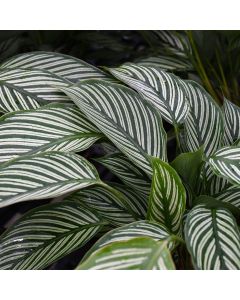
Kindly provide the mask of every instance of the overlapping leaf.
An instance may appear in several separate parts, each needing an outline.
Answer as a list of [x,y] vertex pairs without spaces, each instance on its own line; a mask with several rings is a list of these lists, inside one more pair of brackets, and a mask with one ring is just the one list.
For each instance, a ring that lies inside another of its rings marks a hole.
[[0,69],[0,110],[6,112],[10,112],[20,110],[34,109],[47,104],[51,102],[62,102],[67,103],[71,100],[58,89],[60,87],[67,87],[70,82],[62,78],[45,70],[35,70],[19,69],[15,69]]
[[215,195],[215,197],[216,199],[224,202],[229,203],[235,207],[240,209],[240,187],[236,186],[230,186],[223,190],[219,193]]
[[165,119],[172,124],[176,125],[184,122],[187,116],[189,108],[186,100],[185,91],[177,77],[162,70],[161,68],[153,66],[144,66],[136,64],[130,64],[128,63],[117,68],[113,68],[109,69],[110,73],[118,79],[122,81],[137,91],[155,107],[159,110],[163,117]]
[[77,58],[67,55],[61,53],[51,52],[38,51],[36,52],[31,52],[17,55],[9,59],[1,64],[0,67],[2,69],[6,68],[17,69],[43,69],[51,72],[72,82],[76,82],[80,80],[87,79],[97,79],[112,80],[108,75],[101,70]]
[[59,104],[52,104],[35,110],[32,110],[16,112],[5,115],[0,119],[0,162],[6,161],[17,156],[36,153],[46,151],[52,151],[75,152],[82,151],[88,148],[96,141],[103,136],[95,126],[90,122],[86,118],[79,110],[76,106],[69,107]]
[[85,207],[81,207],[79,203],[71,202],[63,202],[42,206],[30,211],[5,233],[0,238],[0,269],[42,269],[46,267],[63,256],[82,246],[88,241],[103,227],[104,223],[95,212],[90,210]]
[[232,269],[230,270],[240,269],[240,234],[235,219],[229,211],[223,208],[207,208],[203,205],[197,205],[188,215],[185,227],[185,237],[188,249],[191,254],[192,260],[196,269],[209,270]]
[[178,234],[181,227],[182,217],[185,209],[186,201],[186,193],[183,185],[178,175],[174,169],[169,165],[165,163],[158,159],[153,159],[153,175],[151,191],[149,200],[148,215],[148,219],[152,221],[158,222],[165,225],[172,233]]
[[224,101],[223,111],[224,115],[224,135],[223,140],[225,145],[231,145],[240,138],[240,108],[225,98]]
[[216,151],[221,144],[222,137],[223,131],[223,120],[221,111],[214,100],[211,97],[199,84],[193,81],[187,81],[182,81],[183,85],[185,88],[190,107],[189,113],[185,123],[185,141],[188,151],[197,151],[202,145],[204,151],[207,156],[211,155],[215,151]]
[[28,200],[45,199],[58,196],[101,182],[94,166],[82,157],[75,154],[56,152],[46,152],[29,156],[25,156],[12,160],[0,166],[0,207],[6,206],[15,203]]
[[70,96],[75,103],[98,128],[135,164],[145,171],[146,173],[151,174],[151,169],[150,156],[159,157],[166,161],[166,134],[162,126],[161,118],[157,111],[137,93],[130,89],[121,85],[106,82],[98,80],[89,80],[67,88],[62,89],[66,94]]
[[116,176],[120,179],[128,186],[142,194],[147,197],[149,195],[150,191],[151,184],[149,179],[148,179],[143,171],[137,167],[123,154],[119,152],[117,153],[110,154],[99,158],[95,160],[99,162],[107,168]]
[[171,255],[167,247],[167,242],[157,242],[150,238],[143,237],[139,238],[131,239],[127,241],[115,242],[109,245],[102,248],[95,252],[85,261],[76,268],[79,269],[83,269],[108,270],[106,269],[115,270],[128,270],[132,269],[145,270],[174,270],[175,268]]

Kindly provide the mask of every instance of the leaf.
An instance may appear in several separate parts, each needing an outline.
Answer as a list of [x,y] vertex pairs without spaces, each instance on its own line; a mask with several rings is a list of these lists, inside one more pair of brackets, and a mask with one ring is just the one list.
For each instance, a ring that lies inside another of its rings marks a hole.
[[72,82],[76,82],[80,80],[89,79],[97,79],[112,80],[108,75],[101,70],[77,58],[67,55],[61,53],[53,52],[36,51],[17,55],[7,60],[0,65],[1,69],[9,68],[16,69],[31,69],[46,70],[51,72]]
[[240,138],[240,108],[231,102],[224,98],[223,112],[224,116],[224,135],[223,139],[224,145],[231,145],[237,140]]
[[70,99],[65,95],[59,91],[58,87],[67,87],[70,82],[64,79],[45,70],[35,70],[13,69],[0,69],[0,109],[4,112],[10,112],[14,111],[21,110],[35,109],[43,105],[45,105],[51,102],[55,102],[70,103]]
[[185,237],[188,250],[191,254],[192,260],[196,269],[207,270],[234,269],[240,269],[240,234],[235,220],[231,213],[224,208],[207,208],[203,205],[198,205],[191,210],[187,218],[185,228]]
[[223,190],[219,193],[215,195],[215,198],[223,202],[229,203],[235,207],[240,209],[240,188],[237,186],[231,186]]
[[94,253],[83,263],[78,266],[77,269],[108,270],[106,269],[115,270],[129,270],[133,269],[138,270],[166,270],[164,269],[174,270],[175,268],[174,264],[172,260],[171,255],[169,251],[165,242],[157,242],[150,238],[137,238],[126,241],[115,242],[101,249]]
[[223,131],[223,121],[222,114],[220,109],[209,94],[203,89],[200,85],[193,81],[182,81],[184,87],[185,86],[186,91],[188,100],[189,101],[190,109],[188,116],[184,124],[185,130],[185,143],[187,148],[189,152],[197,151],[202,145],[203,147],[204,153],[208,156],[218,149],[221,144],[222,137]]
[[86,116],[135,164],[149,174],[152,172],[151,167],[150,156],[159,157],[166,161],[166,134],[163,128],[161,118],[157,111],[140,96],[132,90],[121,85],[97,80],[89,80],[64,89],[63,90],[75,103]]
[[95,212],[88,209],[75,202],[62,202],[41,206],[30,211],[19,220],[8,230],[0,237],[0,269],[41,269],[45,268],[52,263],[76,249],[81,247],[95,235],[103,227],[104,223]]
[[181,177],[183,179],[184,183],[188,185],[193,193],[197,192],[196,191],[196,187],[197,187],[203,162],[203,152],[201,147],[200,149],[194,152],[184,153],[178,155],[175,159],[171,164],[171,165],[177,172]]
[[6,114],[0,118],[0,162],[3,162],[21,155],[31,154],[46,151],[78,152],[86,149],[103,136],[95,126],[90,122],[86,118],[76,107],[66,107],[61,104],[53,104],[33,110],[22,111]]
[[184,122],[187,116],[189,108],[186,100],[185,91],[183,88],[181,83],[175,75],[168,73],[157,67],[153,66],[144,66],[133,64],[128,63],[123,65],[118,68],[112,68],[108,71],[114,76],[121,81],[125,83],[134,89],[138,92],[155,107],[159,110],[163,118],[167,121],[175,126]]
[[208,161],[213,171],[218,175],[230,181],[231,183],[239,185],[240,183],[240,147],[236,146],[231,146],[233,147],[224,147],[217,151],[210,157]]
[[185,210],[186,200],[186,193],[183,185],[180,178],[176,172],[171,166],[164,162],[158,159],[153,159],[153,175],[151,191],[149,199],[148,214],[147,220],[158,222],[165,225],[169,230],[175,234],[179,233],[181,227],[182,217]]
[[152,56],[136,60],[136,64],[143,66],[150,66],[163,69],[163,70],[170,71],[188,71],[193,69],[193,68],[189,61],[183,59],[181,60],[178,58],[168,55],[170,56],[164,55],[159,55],[157,56]]
[[147,178],[145,173],[140,169],[133,164],[125,155],[120,152],[116,153],[115,153],[107,155],[106,156],[95,159],[96,161],[100,163],[107,168],[125,184],[141,194],[142,194],[147,197],[148,197],[150,192],[151,184],[150,180]]
[[16,203],[29,200],[46,199],[58,196],[95,184],[101,184],[98,174],[94,166],[81,156],[72,153],[50,152],[46,152],[29,156],[24,156],[10,161],[0,166],[0,207],[2,207]]
[[224,178],[217,176],[212,169],[209,164],[209,163],[206,162],[204,167],[205,171],[205,174],[203,174],[205,182],[205,192],[210,195],[214,195],[221,192],[223,190],[229,185],[229,182]]
[[169,242],[169,248],[172,248],[173,237],[168,229],[162,224],[145,220],[137,221],[121,227],[112,230],[108,232],[97,241],[90,249],[83,258],[83,262],[87,258],[94,252],[105,246],[114,243],[112,242],[127,241],[133,238],[140,237],[148,237],[154,239],[155,241],[159,241],[163,240]]
[[[121,197],[118,197],[119,191],[113,188],[109,189],[103,186],[93,186],[76,192],[65,199],[68,200],[73,200],[79,203],[81,203],[97,212],[104,219],[116,226],[119,226],[130,223],[136,220],[132,214],[132,210],[127,209],[130,207],[132,208],[131,204],[128,198],[124,197],[122,194]],[[122,197],[124,200],[126,201],[122,201]]]

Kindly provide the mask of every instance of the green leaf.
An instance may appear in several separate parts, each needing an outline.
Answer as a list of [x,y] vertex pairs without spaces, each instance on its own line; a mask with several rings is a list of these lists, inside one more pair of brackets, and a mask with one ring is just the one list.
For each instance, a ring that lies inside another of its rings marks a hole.
[[157,111],[140,96],[132,90],[124,86],[98,80],[89,80],[64,89],[63,90],[98,128],[135,164],[149,174],[152,173],[150,156],[158,157],[166,161],[166,134],[163,128],[161,118]]
[[66,107],[62,104],[53,104],[34,110],[22,111],[6,114],[0,118],[0,163],[21,155],[31,154],[46,151],[78,152],[87,149],[96,141],[103,136],[95,126],[90,122],[86,118],[76,107]]
[[197,192],[196,191],[196,188],[199,182],[200,174],[203,162],[203,152],[201,147],[200,149],[194,152],[184,153],[178,155],[175,159],[171,164],[171,165],[177,172],[181,177],[183,179],[184,183],[188,185],[193,193]]
[[238,186],[230,186],[223,190],[219,193],[215,195],[214,195],[216,199],[226,203],[228,203],[239,209],[240,209],[240,187]]
[[164,269],[174,270],[175,268],[171,255],[167,247],[167,242],[157,242],[150,238],[138,238],[132,239],[127,241],[115,242],[107,246],[100,249],[91,255],[84,263],[80,264],[77,268],[82,270],[86,269],[105,270],[109,269],[112,270],[166,270]]
[[59,90],[60,87],[67,87],[70,82],[61,77],[60,77],[45,70],[33,70],[21,69],[17,68],[15,69],[0,69],[0,109],[4,112],[10,112],[14,111],[21,110],[35,109],[43,105],[45,105],[51,102],[57,102],[70,103],[70,99]]
[[180,230],[182,221],[182,217],[185,210],[186,202],[186,193],[183,185],[178,175],[174,169],[168,164],[158,159],[153,159],[153,175],[151,191],[149,200],[148,215],[148,220],[158,222],[165,225],[169,230],[175,234],[178,234]]
[[159,110],[164,119],[170,123],[175,125],[180,124],[184,122],[187,116],[189,108],[186,100],[185,91],[182,86],[180,82],[176,76],[168,73],[157,67],[151,66],[143,66],[135,64],[128,63],[123,65],[118,68],[109,69],[110,73],[114,76],[121,81],[125,83],[137,91],[155,107]]
[[151,183],[149,179],[144,172],[132,163],[123,153],[120,152],[107,155],[106,156],[95,159],[96,161],[100,163],[107,168],[125,184],[141,194],[142,194],[147,197],[149,196],[151,185]]
[[218,149],[221,144],[222,137],[223,133],[223,120],[222,113],[220,109],[216,103],[208,93],[197,83],[193,81],[183,81],[182,79],[182,83],[185,88],[190,107],[190,111],[184,124],[185,130],[185,143],[188,150],[192,152],[198,150],[202,145],[203,147],[204,153],[208,156]]
[[213,171],[218,175],[224,178],[225,178],[234,184],[240,185],[240,147],[238,146],[233,146],[231,147],[225,147],[217,151],[210,157],[208,161]]
[[240,269],[240,234],[235,220],[231,213],[224,208],[206,208],[205,205],[198,205],[191,210],[187,218],[185,228],[185,236],[187,247],[191,255],[193,263],[196,269],[206,270],[235,269]]
[[237,140],[240,138],[240,108],[231,102],[224,98],[223,112],[224,116],[224,135],[223,140],[225,145],[231,145]]
[[29,156],[25,156],[12,160],[0,166],[0,207],[2,207],[16,203],[29,200],[53,198],[94,184],[102,184],[100,180],[97,172],[94,166],[81,156],[72,153],[50,152],[44,152],[46,153],[37,154]]
[[101,70],[77,58],[67,55],[61,53],[53,52],[36,51],[17,55],[7,60],[1,64],[0,68],[3,69],[7,68],[16,69],[31,69],[46,70],[51,72],[72,82],[78,82],[79,80],[90,79],[97,79],[112,80],[108,75]]
[[41,269],[45,268],[52,263],[76,249],[81,247],[95,235],[103,227],[104,223],[95,212],[88,209],[75,202],[61,202],[42,206],[30,211],[20,219],[8,230],[0,237],[0,269]]
[[[209,164],[210,163],[205,163],[203,175],[205,182],[205,192],[213,196],[214,195],[221,192],[223,190],[229,185],[229,182],[224,178],[217,176],[212,169]],[[204,173],[205,171],[205,175]]]
[[170,231],[162,224],[145,220],[141,221],[137,221],[121,227],[112,230],[108,232],[96,242],[86,254],[83,259],[84,260],[90,256],[94,252],[105,246],[117,241],[127,241],[133,238],[140,237],[149,237],[157,241],[169,241],[169,248],[172,248],[173,244],[174,238]]

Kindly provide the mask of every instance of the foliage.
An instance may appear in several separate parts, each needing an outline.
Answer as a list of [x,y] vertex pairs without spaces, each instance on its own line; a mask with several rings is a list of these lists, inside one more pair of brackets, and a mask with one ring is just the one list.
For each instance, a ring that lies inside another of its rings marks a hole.
[[[80,269],[240,269],[240,235],[239,231],[240,201],[240,183],[239,108],[225,98],[223,106],[219,106],[209,93],[197,82],[179,77],[150,60],[129,62],[116,67],[98,68],[77,58],[58,53],[41,51],[22,54],[4,61],[0,66],[0,106],[2,113],[0,121],[0,210],[13,205],[22,205],[27,201],[36,202],[36,207],[8,226],[0,238],[0,269],[44,269],[75,250],[82,249],[74,267]],[[191,63],[183,51],[194,52],[184,34],[173,40],[166,34],[161,37],[179,59],[180,70],[184,64],[191,70]],[[110,176],[107,181],[101,173],[102,167]],[[93,150],[99,147],[104,155],[96,155]],[[46,200],[46,204],[42,205],[41,200]]]

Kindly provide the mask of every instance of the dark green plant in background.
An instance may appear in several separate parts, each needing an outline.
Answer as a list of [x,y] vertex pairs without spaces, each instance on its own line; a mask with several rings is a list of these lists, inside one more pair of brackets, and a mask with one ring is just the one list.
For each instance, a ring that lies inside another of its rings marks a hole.
[[[28,201],[37,205],[20,218],[11,222],[0,238],[0,269],[41,269],[46,268],[77,249],[82,249],[74,268],[83,269],[240,269],[240,236],[239,231],[240,201],[240,148],[239,107],[225,98],[223,106],[217,103],[221,95],[218,91],[219,82],[214,80],[196,48],[197,38],[192,42],[192,32],[129,32],[131,42],[126,55],[117,62],[98,68],[76,57],[50,51],[32,51],[5,59],[0,66],[0,108],[3,115],[0,120],[0,211],[15,205],[23,205]],[[119,47],[105,37],[105,45],[111,45],[111,51],[118,51]],[[137,41],[139,58],[132,53]],[[102,165],[109,178],[100,172]],[[200,70],[196,68],[195,59],[199,61]],[[114,38],[122,36],[122,32],[117,32]],[[43,32],[37,38],[42,42]],[[105,33],[109,38],[114,32]],[[97,146],[101,154],[94,152]],[[42,198],[47,202],[42,205]]]

